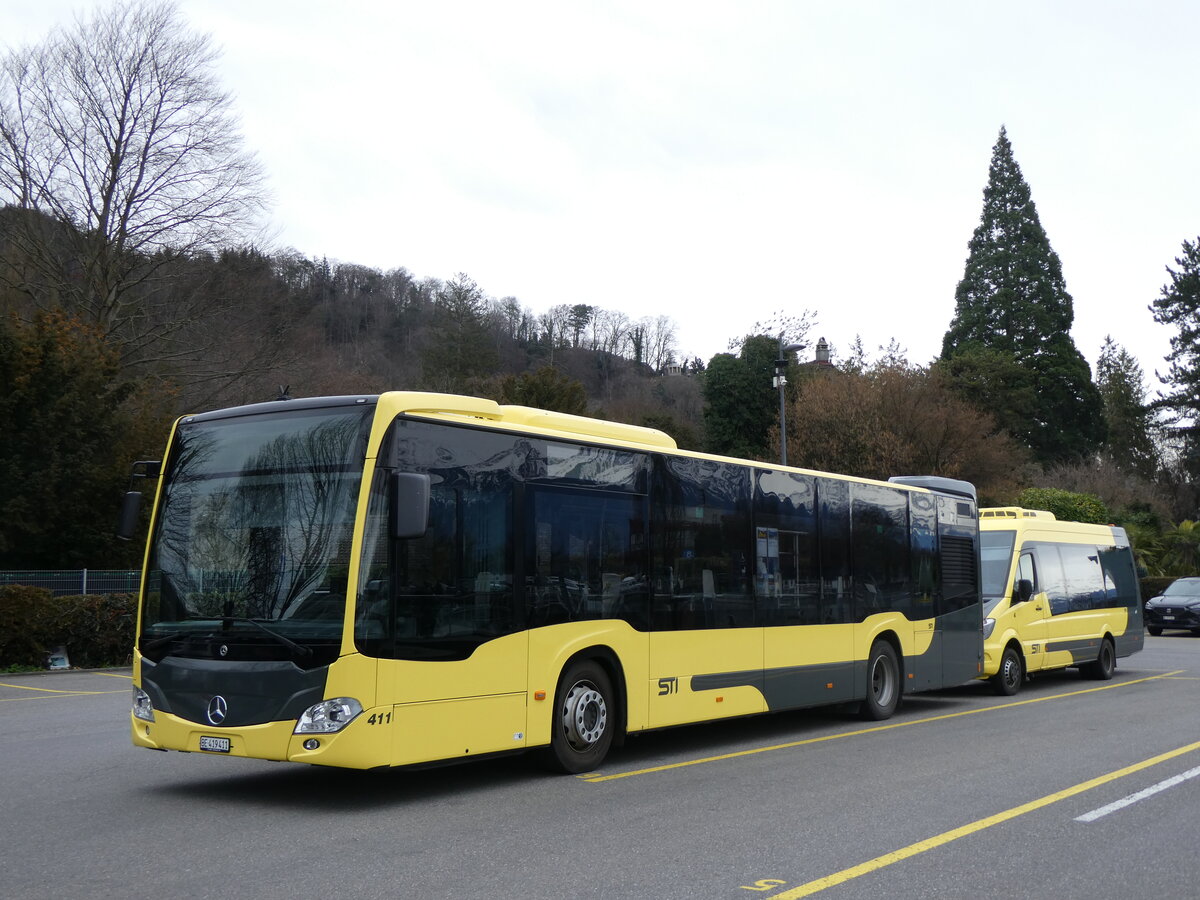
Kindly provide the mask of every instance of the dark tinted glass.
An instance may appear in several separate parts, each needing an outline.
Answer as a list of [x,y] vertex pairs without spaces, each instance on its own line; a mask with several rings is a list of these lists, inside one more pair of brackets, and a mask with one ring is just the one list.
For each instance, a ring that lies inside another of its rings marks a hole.
[[399,470],[428,474],[432,480],[428,532],[421,538],[392,542],[386,534],[386,491],[378,486],[369,505],[355,638],[363,652],[413,659],[463,659],[484,641],[525,628],[582,618],[621,617],[642,628],[647,616],[644,539],[644,492],[648,480],[649,456],[629,451],[585,446],[477,428],[401,419],[394,424],[388,457]]
[[853,568],[856,620],[861,621],[875,613],[895,610],[911,615],[911,568],[909,538],[907,528],[907,496],[905,492],[876,485],[854,484],[851,490],[852,501]]
[[545,456],[544,444],[520,436],[399,419],[393,433],[395,461],[399,470],[429,474],[432,480],[428,532],[421,538],[395,542],[394,584],[394,655],[400,658],[429,659],[462,659],[485,641],[523,628],[514,587],[513,484],[526,472],[536,470]]
[[982,569],[983,594],[985,598],[999,598],[1007,594],[1009,574],[1011,567],[1016,534],[1014,530],[990,531],[980,531],[980,546]]
[[1167,587],[1163,594],[1167,596],[1175,598],[1188,597],[1200,597],[1200,579],[1186,578],[1182,578],[1175,581]]
[[323,662],[328,662],[340,643],[346,599],[349,554],[368,429],[374,409],[364,404],[216,418],[204,417],[179,425],[168,459],[163,491],[147,567],[147,595],[142,613],[143,645],[158,653],[208,654],[206,634],[225,644],[236,659],[292,658],[295,643],[320,645]]
[[1140,606],[1140,590],[1132,553],[1128,546],[1113,546],[1100,549],[1099,554],[1105,585],[1105,607],[1125,607],[1133,611]]
[[1068,608],[1072,611],[1076,611],[1103,608],[1107,602],[1102,570],[1099,563],[1099,552],[1097,547],[1071,544],[1060,545],[1060,557],[1062,561]]
[[619,617],[639,629],[645,629],[648,617],[648,588],[645,565],[645,502],[641,496],[608,492],[537,487],[529,490],[526,517],[526,619],[532,627],[560,622]]
[[911,554],[913,598],[913,609],[912,614],[914,618],[927,618],[936,615],[940,599],[940,568],[937,550],[937,523],[936,500],[931,494],[912,493],[908,495],[909,501]]
[[814,477],[791,473],[764,471],[759,473],[755,504],[755,589],[760,625],[815,624],[821,622],[819,569],[816,557],[816,481]]
[[1025,548],[1032,548],[1035,556],[1039,578],[1039,589],[1047,594],[1052,616],[1063,613],[1070,610],[1070,601],[1063,575],[1063,571],[1058,545],[1044,543],[1026,544]]
[[847,482],[824,478],[817,478],[818,525],[821,593],[822,601],[821,612],[824,623],[844,623],[854,621],[851,587],[850,518],[849,486]]
[[749,589],[750,501],[750,469],[708,460],[669,457],[661,459],[653,491],[655,514],[655,585],[651,627],[666,630],[745,626],[754,623],[753,599]]

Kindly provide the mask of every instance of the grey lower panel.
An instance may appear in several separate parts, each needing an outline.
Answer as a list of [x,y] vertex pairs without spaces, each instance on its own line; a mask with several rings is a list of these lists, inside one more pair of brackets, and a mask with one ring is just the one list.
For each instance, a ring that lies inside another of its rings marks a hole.
[[978,604],[940,616],[937,622],[937,630],[943,634],[941,687],[951,687],[971,681],[978,677],[983,667],[982,608]]
[[693,676],[690,683],[691,691],[721,690],[732,687],[749,686],[756,688],[763,694],[769,710],[773,711],[814,706],[848,700],[853,697],[855,669],[865,669],[865,662],[845,662],[831,664],[787,667],[774,669],[727,673],[718,673]]
[[717,673],[693,676],[690,685],[692,691],[699,691],[718,690],[742,686],[751,686],[763,692],[764,670],[749,670],[741,672]]
[[1140,621],[1135,629],[1127,629],[1126,633],[1115,636],[1115,647],[1117,657],[1125,657],[1144,649],[1145,633]]
[[770,710],[808,707],[853,699],[856,669],[865,671],[866,662],[844,662],[831,664],[790,667],[768,670],[764,674],[764,696]]
[[1045,649],[1047,653],[1054,652],[1067,651],[1071,653],[1073,663],[1077,664],[1095,661],[1099,655],[1100,639],[1081,639],[1070,641],[1046,642]]

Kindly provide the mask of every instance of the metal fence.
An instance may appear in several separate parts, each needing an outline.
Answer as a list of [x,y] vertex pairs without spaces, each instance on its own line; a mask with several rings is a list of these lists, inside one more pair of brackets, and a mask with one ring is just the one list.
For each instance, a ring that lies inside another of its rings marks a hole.
[[136,593],[140,583],[140,570],[108,570],[78,569],[74,570],[50,570],[0,571],[0,585],[26,585],[49,589],[56,596],[68,596],[94,594]]

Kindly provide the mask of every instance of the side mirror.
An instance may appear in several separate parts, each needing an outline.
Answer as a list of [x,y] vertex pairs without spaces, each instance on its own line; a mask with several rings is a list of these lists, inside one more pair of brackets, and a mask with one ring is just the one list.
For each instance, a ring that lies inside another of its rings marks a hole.
[[1017,583],[1017,597],[1019,601],[1024,602],[1028,601],[1033,596],[1033,586],[1031,581],[1027,579],[1020,579]]
[[430,489],[431,481],[429,475],[403,472],[394,472],[391,476],[389,486],[389,520],[391,537],[395,539],[408,539],[422,537],[427,532],[430,503]]
[[130,491],[125,493],[122,503],[116,533],[116,538],[127,541],[132,540],[138,528],[140,507],[143,495],[138,491]]

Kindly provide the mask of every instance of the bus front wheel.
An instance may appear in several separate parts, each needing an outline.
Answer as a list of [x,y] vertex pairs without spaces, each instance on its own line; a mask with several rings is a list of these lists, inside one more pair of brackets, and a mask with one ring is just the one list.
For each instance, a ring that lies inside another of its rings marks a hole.
[[1004,696],[1012,696],[1018,693],[1021,688],[1024,678],[1024,666],[1021,654],[1015,647],[1010,645],[1004,649],[999,670],[990,680],[997,694]]
[[544,760],[551,769],[570,774],[590,771],[600,765],[611,746],[615,729],[613,692],[608,674],[600,664],[593,660],[582,660],[568,667],[559,681],[553,715],[551,743]]
[[877,640],[872,646],[867,667],[867,694],[860,707],[860,717],[869,720],[883,720],[891,717],[899,704],[901,691],[900,672],[896,652],[891,643],[885,640]]

